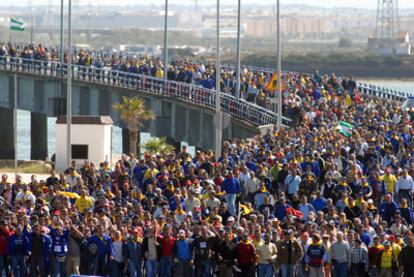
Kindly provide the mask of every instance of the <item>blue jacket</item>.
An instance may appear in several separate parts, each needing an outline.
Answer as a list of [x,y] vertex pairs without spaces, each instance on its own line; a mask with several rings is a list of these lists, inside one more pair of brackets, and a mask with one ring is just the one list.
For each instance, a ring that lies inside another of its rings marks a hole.
[[126,260],[131,260],[140,261],[142,258],[142,244],[130,239],[125,244],[124,251],[124,255]]
[[276,205],[275,208],[275,217],[279,219],[279,220],[283,220],[286,215],[286,212],[287,208],[292,207],[288,204],[283,205],[285,206],[280,205]]
[[383,202],[379,207],[379,213],[383,220],[390,222],[392,218],[398,209],[398,205],[394,202],[392,202],[389,204],[385,202]]
[[241,192],[240,183],[238,179],[234,178],[231,179],[227,178],[223,181],[223,182],[221,186],[222,190],[224,191],[228,194],[237,194]]
[[312,204],[314,207],[316,211],[320,211],[324,209],[327,205],[327,200],[323,197],[319,198],[316,198],[312,203]]
[[52,253],[57,256],[62,256],[66,255],[68,250],[69,230],[65,229],[62,234],[59,237],[55,229],[51,229],[50,235],[52,240]]
[[94,247],[96,247],[96,254],[99,256],[105,256],[107,255],[114,256],[114,250],[112,240],[109,236],[105,235],[103,235],[102,240],[98,235],[94,235],[87,240],[88,244],[88,248],[91,250]]
[[[43,234],[41,234],[42,246],[42,250],[43,254],[45,257],[49,257],[51,253],[51,251],[52,241],[50,236]],[[30,233],[28,237],[29,239],[29,251],[32,252],[33,240],[35,235],[34,231],[33,233]]]
[[23,244],[23,250],[25,255],[28,255],[29,249],[29,241],[28,237],[23,234],[19,237],[18,238],[17,234],[14,234],[9,237],[7,247],[7,251],[8,255],[13,256],[17,254],[16,251],[16,246],[20,244]]
[[180,239],[176,241],[175,249],[176,255],[179,260],[191,260],[192,258],[192,246],[189,240],[182,240]]

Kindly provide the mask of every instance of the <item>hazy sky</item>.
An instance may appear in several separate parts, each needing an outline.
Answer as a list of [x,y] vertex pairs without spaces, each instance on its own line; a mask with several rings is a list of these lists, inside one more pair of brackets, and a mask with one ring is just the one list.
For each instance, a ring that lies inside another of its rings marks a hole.
[[[327,7],[344,7],[367,8],[375,8],[378,0],[281,0],[281,4],[304,4]],[[149,4],[163,4],[166,0],[101,0],[97,1],[93,0],[72,0],[73,3],[77,2],[80,4],[89,4],[99,3],[99,5],[107,5],[114,4],[119,5],[123,4],[127,5],[132,4],[143,4],[141,5]],[[27,4],[30,0],[22,0],[4,1],[2,0],[0,5],[10,5],[10,4],[22,6]],[[276,0],[242,0],[242,3],[257,4],[258,2],[262,4],[271,4],[276,2]],[[400,8],[414,8],[414,0],[399,0]],[[33,5],[47,4],[50,2],[56,5],[60,3],[60,0],[32,0]],[[193,4],[195,0],[169,0],[171,4]],[[232,4],[237,5],[237,0],[221,0],[222,3],[227,5]],[[213,4],[217,2],[214,0],[199,0],[199,4]],[[66,4],[69,0],[65,0]]]

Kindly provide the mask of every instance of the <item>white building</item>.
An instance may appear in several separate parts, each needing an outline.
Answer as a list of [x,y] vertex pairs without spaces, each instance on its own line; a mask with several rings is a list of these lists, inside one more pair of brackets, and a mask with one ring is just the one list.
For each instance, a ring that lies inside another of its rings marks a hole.
[[[106,160],[111,162],[112,156],[112,130],[113,120],[108,116],[72,116],[71,135],[71,147],[72,155],[71,160],[76,160],[78,164],[86,160],[88,160],[97,164]],[[56,127],[56,171],[64,171],[67,167],[67,133],[66,116],[62,116],[57,118]]]

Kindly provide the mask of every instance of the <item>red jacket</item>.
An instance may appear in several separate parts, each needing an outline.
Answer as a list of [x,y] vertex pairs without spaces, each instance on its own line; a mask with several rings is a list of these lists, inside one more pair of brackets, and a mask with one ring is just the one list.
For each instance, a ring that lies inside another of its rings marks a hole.
[[8,240],[11,234],[11,232],[7,229],[9,228],[0,227],[0,256],[4,256],[7,255],[7,248]]
[[239,243],[238,243],[235,250],[236,250],[236,257],[238,262],[242,264],[245,264],[254,263],[256,258],[255,255],[255,250],[254,246],[250,243],[245,243],[241,242]]

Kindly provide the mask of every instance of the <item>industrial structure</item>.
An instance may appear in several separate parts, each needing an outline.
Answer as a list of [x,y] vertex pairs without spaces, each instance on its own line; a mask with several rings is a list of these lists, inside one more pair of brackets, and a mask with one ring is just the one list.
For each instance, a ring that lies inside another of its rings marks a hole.
[[371,35],[368,39],[368,47],[369,51],[384,55],[390,55],[394,54],[401,55],[408,55],[412,54],[412,46],[410,42],[409,33],[400,31],[398,0],[378,0],[376,22],[376,28],[375,35]]

